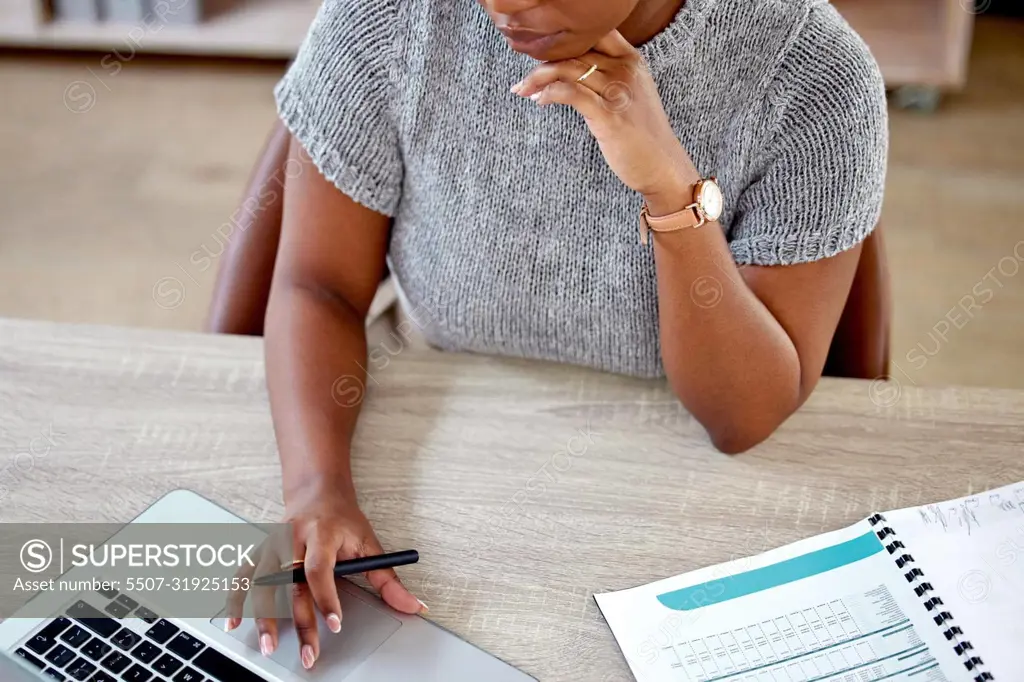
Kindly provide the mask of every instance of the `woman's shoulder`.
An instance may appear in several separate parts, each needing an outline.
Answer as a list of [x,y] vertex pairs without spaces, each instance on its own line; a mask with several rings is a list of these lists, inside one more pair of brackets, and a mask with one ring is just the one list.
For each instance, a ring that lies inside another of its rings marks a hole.
[[880,70],[868,46],[834,6],[826,0],[756,0],[779,12],[789,14],[792,30],[779,56],[775,75],[777,81],[788,81],[791,86],[800,90],[824,89],[830,92],[868,92],[875,96],[884,91]]
[[803,65],[806,70],[827,75],[831,72],[836,78],[850,78],[868,85],[881,84],[881,75],[876,61],[866,43],[834,6],[825,0],[799,0],[801,4],[806,6],[806,17],[787,54],[789,63]]
[[837,71],[836,75],[854,76],[869,80],[877,77],[877,65],[867,45],[828,0],[688,0],[709,10],[710,16],[708,38],[716,49],[732,54],[740,53],[773,71],[777,77],[798,76],[815,72],[825,75],[828,70]]
[[884,98],[884,87],[879,69],[867,45],[827,0],[687,0],[701,17],[698,52],[713,67],[714,74],[730,92],[735,92],[735,80],[740,80],[749,96],[767,105],[766,109],[778,111],[802,100],[820,97],[847,100],[867,97],[876,103]]
[[[750,40],[757,36],[759,26],[776,26],[775,35],[786,36],[775,47],[770,65],[761,76],[769,85],[758,92],[759,139],[763,146],[752,175],[758,178],[742,194],[736,212],[744,217],[731,236],[730,246],[738,263],[764,265],[794,264],[830,257],[859,243],[876,225],[883,197],[888,146],[888,123],[884,82],[868,47],[836,10],[824,0],[749,0],[749,6],[761,7],[761,21],[750,24]],[[719,0],[725,4],[743,0]]]
[[328,29],[344,28],[351,33],[369,35],[376,34],[383,25],[395,34],[408,32],[413,35],[441,27],[450,28],[473,21],[479,13],[476,3],[471,1],[441,2],[434,0],[324,0],[320,9],[321,24]]
[[477,3],[471,1],[439,2],[432,0],[323,0],[304,42],[334,56],[339,60],[352,59],[343,55],[354,55],[359,61],[378,62],[392,60],[410,45],[421,45],[438,36],[448,37],[465,33],[467,24],[478,18]]
[[884,122],[885,96],[884,82],[877,64],[868,46],[828,0],[696,0],[713,4],[720,34],[714,41],[718,53],[735,61],[735,54],[744,55],[738,72],[746,79],[757,73],[758,87],[752,88],[767,106],[762,111],[775,112],[768,117],[778,123],[803,119],[807,116],[843,117],[854,109],[862,116],[875,118],[880,124]]

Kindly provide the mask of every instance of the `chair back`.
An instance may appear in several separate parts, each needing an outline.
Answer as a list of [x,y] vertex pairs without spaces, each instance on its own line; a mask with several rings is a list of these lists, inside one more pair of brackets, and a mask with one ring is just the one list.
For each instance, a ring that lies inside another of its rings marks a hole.
[[890,354],[892,309],[890,277],[880,227],[876,228],[863,243],[860,259],[851,290],[831,345],[823,374],[834,377],[869,379],[888,377]]

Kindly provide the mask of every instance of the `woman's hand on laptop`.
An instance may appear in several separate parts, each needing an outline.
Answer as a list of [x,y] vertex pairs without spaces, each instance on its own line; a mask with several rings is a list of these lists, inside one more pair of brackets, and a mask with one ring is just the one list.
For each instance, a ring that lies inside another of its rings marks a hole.
[[[319,656],[320,648],[316,609],[320,611],[332,633],[340,632],[343,614],[333,571],[336,561],[380,554],[384,551],[369,522],[354,501],[355,496],[322,489],[305,494],[294,504],[287,504],[287,522],[292,526],[294,558],[303,561],[307,583],[293,585],[293,615],[296,632],[299,639],[302,663],[306,669],[311,669]],[[415,614],[425,610],[426,606],[406,589],[393,569],[368,572],[366,578],[389,606],[404,613]],[[264,655],[272,654],[278,646],[278,630],[276,620],[269,618],[256,618],[260,647]],[[229,618],[227,626],[230,631],[240,624],[240,618]]]

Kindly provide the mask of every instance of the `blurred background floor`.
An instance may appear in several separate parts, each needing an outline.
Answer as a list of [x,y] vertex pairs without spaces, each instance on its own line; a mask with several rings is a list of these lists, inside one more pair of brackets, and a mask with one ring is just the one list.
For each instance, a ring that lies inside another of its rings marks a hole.
[[[275,115],[270,89],[284,70],[282,65],[137,57],[124,61],[116,74],[100,65],[101,55],[68,56],[0,52],[0,77],[4,98],[0,124],[0,315],[69,321],[198,330],[202,326],[218,263],[192,255],[220,252],[215,230],[231,219],[251,167]],[[982,16],[978,22],[967,91],[947,98],[934,115],[891,110],[892,146],[884,216],[895,294],[894,376],[913,383],[1024,387],[1024,22]]]

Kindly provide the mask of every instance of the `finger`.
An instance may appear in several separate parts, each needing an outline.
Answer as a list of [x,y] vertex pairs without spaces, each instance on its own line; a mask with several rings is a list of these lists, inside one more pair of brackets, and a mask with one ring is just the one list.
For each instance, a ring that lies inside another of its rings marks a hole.
[[316,605],[324,616],[330,630],[334,633],[340,632],[341,628],[342,611],[333,569],[339,553],[339,543],[314,537],[307,547],[304,565],[308,588]]
[[[427,606],[413,595],[402,583],[394,569],[383,569],[366,573],[367,579],[389,606],[403,613],[415,614],[429,610]],[[376,537],[366,539],[363,555],[375,555],[385,553]]]
[[595,119],[609,112],[603,104],[604,100],[598,94],[579,83],[567,83],[559,81],[551,84],[542,91],[540,97],[536,100],[538,105],[544,106],[550,104],[564,104],[574,108],[587,119]]
[[599,94],[603,92],[609,82],[606,72],[601,70],[601,65],[591,62],[585,56],[578,59],[547,63],[538,67],[513,88],[514,92],[522,97],[533,98],[551,84],[558,82],[576,83],[582,77],[589,72],[592,66],[597,66],[597,70],[590,74],[583,82],[588,88]]
[[319,654],[319,639],[315,605],[309,586],[303,583],[293,585],[293,615],[296,632],[300,647],[300,657],[303,667],[308,670],[312,669]]
[[[277,612],[277,598],[279,586],[252,586],[252,597],[261,654],[269,656],[277,649],[279,641],[278,624],[275,616]],[[281,556],[282,552],[278,546],[280,542],[274,542],[267,545],[261,555],[254,574],[260,576],[273,574],[280,571],[282,563]],[[289,547],[287,562],[291,560],[291,552]]]
[[[304,668],[308,670],[312,669],[320,654],[320,644],[316,611],[316,603],[314,599],[312,589],[307,576],[307,582],[295,584],[293,588],[293,615],[295,628],[300,647],[300,659]],[[321,544],[315,536],[303,547],[303,555],[304,563],[310,560],[316,561],[316,546]],[[337,556],[337,547],[333,554]],[[333,562],[331,574],[333,577]],[[340,605],[338,611],[340,618]]]
[[592,49],[595,52],[615,58],[638,56],[639,54],[635,47],[626,40],[618,30],[614,30],[602,37]]
[[[265,656],[270,657],[276,650],[279,636],[277,620],[273,618],[257,618],[255,621],[259,638],[259,645],[261,653]],[[259,590],[268,589],[260,587],[255,589]]]
[[229,632],[240,626],[244,610],[244,604],[248,595],[248,591],[245,587],[251,587],[256,567],[245,562],[234,575],[238,582],[233,584],[233,588],[237,585],[238,589],[233,589],[227,594],[225,608],[225,631]]

